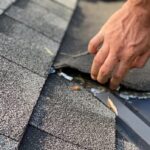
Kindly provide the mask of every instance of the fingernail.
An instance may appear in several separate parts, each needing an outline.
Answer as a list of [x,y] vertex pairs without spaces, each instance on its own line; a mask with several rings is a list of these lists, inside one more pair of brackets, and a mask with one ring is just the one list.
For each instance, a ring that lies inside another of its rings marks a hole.
[[91,75],[91,78],[94,80],[96,80],[95,76]]
[[108,82],[109,78],[109,76],[104,77],[102,80],[101,78],[101,83],[104,84]]

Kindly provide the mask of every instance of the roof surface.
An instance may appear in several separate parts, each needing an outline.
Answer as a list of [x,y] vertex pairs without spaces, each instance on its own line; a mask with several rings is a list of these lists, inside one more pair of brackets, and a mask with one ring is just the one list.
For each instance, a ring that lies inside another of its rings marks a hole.
[[0,83],[0,109],[1,113],[0,118],[0,149],[12,150],[17,148],[21,140],[29,120],[34,107],[37,101],[48,74],[51,65],[56,54],[58,50],[63,36],[67,28],[73,13],[76,6],[76,0],[70,0],[74,3],[70,3],[71,9],[64,3],[63,5],[58,2],[49,0],[38,1],[34,0],[19,0],[16,2],[13,0],[6,0],[4,1],[0,1],[0,14],[1,12],[0,21]]
[[[51,75],[47,80],[37,104],[34,110],[29,124],[35,128],[36,128],[47,133],[47,137],[40,139],[43,144],[42,149],[48,149],[47,144],[44,144],[46,141],[50,143],[52,142],[47,140],[53,136],[53,137],[61,139],[64,143],[69,143],[70,147],[65,148],[69,150],[72,146],[76,149],[115,149],[115,115],[108,109],[102,104],[93,97],[93,95],[86,91],[84,88],[80,91],[74,91],[70,90],[70,87],[77,84],[75,82],[71,82],[56,75]],[[40,149],[38,143],[38,139],[33,139],[32,136],[37,136],[31,132],[27,132],[26,136],[24,136],[25,143],[23,148],[28,149],[31,145],[26,143],[31,139],[33,144],[34,149]],[[61,146],[57,149],[61,150]]]
[[115,119],[115,115],[91,94],[83,88],[79,91],[73,91],[69,88],[77,83],[73,82],[70,82],[55,74],[50,75],[48,76],[50,68],[58,51],[64,35],[68,27],[71,18],[76,6],[77,0],[24,0],[6,0],[0,2],[0,67],[0,146],[0,150],[13,150],[17,149],[26,150],[80,150],[87,149],[91,150],[106,149],[114,150],[117,142],[117,149],[119,150],[124,148],[127,142],[121,137],[116,139],[121,141],[116,142]]

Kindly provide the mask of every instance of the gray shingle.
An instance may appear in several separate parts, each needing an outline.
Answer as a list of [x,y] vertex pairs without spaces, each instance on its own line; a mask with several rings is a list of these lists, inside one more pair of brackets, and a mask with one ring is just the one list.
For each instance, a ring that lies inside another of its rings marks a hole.
[[0,150],[16,150],[17,146],[18,146],[18,142],[12,140],[2,135],[0,135]]
[[66,142],[51,135],[39,130],[40,129],[37,129],[31,126],[29,126],[22,141],[20,145],[21,145],[19,149],[22,150],[83,150],[83,149],[75,145],[73,145],[70,143]]
[[71,9],[75,9],[77,2],[77,0],[66,0],[68,1],[64,0],[53,0]]
[[73,91],[69,90],[69,86],[71,86],[74,84],[55,76],[51,76],[44,87],[44,91],[41,96],[35,109],[30,123],[31,124],[39,128],[57,136],[65,140],[78,144],[87,148],[98,149],[109,149],[113,150],[115,145],[115,116],[102,104],[89,93],[85,90],[77,91]]
[[16,1],[14,0],[1,0],[0,3],[0,15],[14,2]]
[[149,78],[150,72],[150,60],[148,60],[148,61],[144,67],[139,69],[139,68],[132,69],[129,71],[124,79],[122,84],[129,88],[134,89],[132,90],[145,91],[150,91],[150,76]]
[[4,11],[0,9],[0,16],[3,12]]
[[4,10],[8,7],[14,2],[17,0],[1,0],[0,3],[0,9],[3,10]]
[[68,21],[66,21],[63,19],[54,14],[49,12],[46,8],[41,7],[33,3],[29,2],[24,5],[24,4],[23,0],[19,1],[17,1],[19,2],[14,4],[16,5],[11,6],[6,13],[9,16],[16,19],[29,26],[35,29],[40,32],[41,32],[47,36],[59,42],[61,42],[61,41],[63,37],[65,32],[68,25]]
[[134,144],[123,139],[118,139],[117,143],[117,147],[116,150],[141,150],[139,148],[134,145]]
[[[56,54],[59,47],[59,44],[54,42],[42,35],[33,30],[28,28],[22,24],[18,23],[10,18],[6,16],[1,16],[0,19],[0,55],[4,56],[13,61],[33,71],[42,76],[48,75],[47,74],[49,69]],[[53,53],[53,55],[52,56],[49,52],[50,49]]]
[[130,141],[128,141],[119,134],[119,135],[116,140],[116,150],[141,150],[139,148]]
[[69,9],[68,9],[65,7],[51,0],[41,0],[43,1],[39,0],[32,0],[32,2],[34,2],[45,8],[49,11],[68,21],[70,21],[71,17],[72,17],[73,11]]
[[45,79],[38,76],[25,69],[14,64],[1,57],[0,58],[0,109],[0,134],[10,137],[18,141],[19,141],[23,133],[25,127],[28,122],[34,106],[39,96],[42,87],[44,83]]

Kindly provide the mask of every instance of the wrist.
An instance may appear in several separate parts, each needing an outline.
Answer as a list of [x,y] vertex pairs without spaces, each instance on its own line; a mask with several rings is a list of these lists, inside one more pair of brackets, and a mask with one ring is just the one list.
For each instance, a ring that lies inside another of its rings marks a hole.
[[150,24],[150,0],[128,0],[124,5],[123,7],[127,7],[126,8],[130,14],[130,15],[134,15],[135,16],[145,24],[149,26]]
[[126,3],[131,10],[132,12],[132,10],[136,11],[136,10],[141,12],[144,13],[146,14],[144,15],[149,15],[150,17],[150,0],[127,0],[127,2]]
[[128,0],[126,1],[134,6],[142,7],[147,8],[149,7],[150,9],[150,0]]

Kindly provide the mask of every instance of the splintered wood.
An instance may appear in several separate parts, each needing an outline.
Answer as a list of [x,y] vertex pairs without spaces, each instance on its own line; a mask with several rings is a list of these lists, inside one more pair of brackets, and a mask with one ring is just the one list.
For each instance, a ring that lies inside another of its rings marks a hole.
[[81,90],[81,86],[77,85],[73,86],[72,87],[71,85],[70,90],[75,91],[80,91]]
[[118,113],[117,108],[111,99],[108,97],[107,105],[118,117]]

